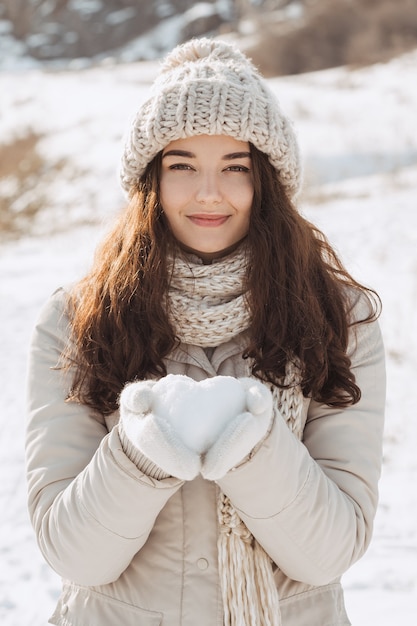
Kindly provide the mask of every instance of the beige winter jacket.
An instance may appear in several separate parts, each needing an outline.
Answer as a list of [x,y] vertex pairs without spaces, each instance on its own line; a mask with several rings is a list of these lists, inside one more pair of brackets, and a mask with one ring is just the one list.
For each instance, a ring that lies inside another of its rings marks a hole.
[[[280,596],[283,626],[348,626],[339,578],[365,551],[370,541],[377,502],[377,485],[380,474],[385,391],[384,352],[377,322],[362,324],[352,331],[350,350],[356,379],[362,391],[361,402],[343,411],[306,400],[304,439],[299,441],[281,420],[275,420],[271,433],[253,457],[228,474],[216,484],[200,478],[185,483],[172,477],[157,482],[138,470],[121,449],[116,415],[104,420],[83,406],[64,402],[70,382],[54,367],[65,344],[67,319],[63,315],[63,291],[58,291],[43,309],[34,333],[29,359],[28,396],[27,464],[30,514],[43,556],[63,579],[63,594],[49,623],[62,626],[222,626],[223,612],[217,564],[217,539],[216,496],[219,488],[229,496],[244,522],[276,563],[275,577]],[[247,376],[246,363],[241,357],[245,339],[241,336],[217,348],[209,361],[204,351],[198,347],[181,345],[166,360],[168,372],[186,374],[197,380],[216,375]]]

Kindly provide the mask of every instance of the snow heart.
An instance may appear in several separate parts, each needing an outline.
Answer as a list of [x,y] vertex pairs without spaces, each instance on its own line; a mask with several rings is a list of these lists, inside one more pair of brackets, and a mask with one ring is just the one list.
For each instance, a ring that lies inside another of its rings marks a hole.
[[[267,432],[272,413],[272,397],[268,389],[256,379],[219,376],[197,382],[187,376],[171,374],[157,381],[143,381],[130,384],[123,390],[120,401],[121,418],[125,432],[141,451],[166,471],[179,478],[200,472],[207,478],[215,479],[224,474],[245,456]],[[160,450],[161,441],[165,449]]]

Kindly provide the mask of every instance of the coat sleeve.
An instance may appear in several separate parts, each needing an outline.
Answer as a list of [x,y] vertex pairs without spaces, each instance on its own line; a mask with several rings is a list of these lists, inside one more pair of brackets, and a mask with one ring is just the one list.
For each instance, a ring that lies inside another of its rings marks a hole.
[[314,585],[327,584],[344,573],[353,563],[363,555],[370,541],[378,497],[378,482],[381,470],[385,395],[385,376],[384,351],[378,321],[352,326],[349,351],[355,376],[362,395],[358,403],[345,409],[337,409],[311,401],[302,442],[297,439],[287,427],[283,419],[276,420],[269,436],[253,457],[218,481],[220,487],[229,498],[252,533],[285,575],[295,580]]
[[70,382],[56,366],[66,341],[68,319],[63,314],[63,293],[61,289],[51,298],[42,311],[34,331],[29,353],[27,394],[28,416],[26,439],[26,456],[29,512],[40,548],[45,558],[60,576],[83,585],[101,585],[116,580],[145,543],[159,512],[182,483],[174,478],[157,481],[143,474],[123,452],[116,425],[109,433],[103,418],[93,414],[83,405],[66,401]]

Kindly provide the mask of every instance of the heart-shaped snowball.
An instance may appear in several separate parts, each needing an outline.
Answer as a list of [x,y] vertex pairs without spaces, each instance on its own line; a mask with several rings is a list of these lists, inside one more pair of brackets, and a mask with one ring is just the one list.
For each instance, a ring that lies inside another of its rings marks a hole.
[[199,453],[205,453],[218,438],[231,420],[246,410],[246,389],[236,378],[225,376],[218,376],[198,382],[186,376],[170,374],[156,382],[152,390],[153,397],[152,412],[158,418],[170,423],[187,447]]

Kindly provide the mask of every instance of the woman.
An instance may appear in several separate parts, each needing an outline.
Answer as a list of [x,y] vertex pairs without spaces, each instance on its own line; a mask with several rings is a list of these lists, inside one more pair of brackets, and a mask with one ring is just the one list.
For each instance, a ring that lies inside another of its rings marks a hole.
[[202,39],[179,46],[167,57],[149,100],[141,107],[133,123],[122,159],[121,180],[130,202],[101,246],[89,275],[68,290],[58,290],[44,308],[34,332],[29,365],[27,456],[30,513],[43,556],[63,579],[63,592],[50,623],[58,625],[271,626],[348,625],[339,577],[365,552],[371,538],[380,471],[384,404],[384,354],[377,322],[377,297],[349,276],[323,235],[298,213],[293,202],[300,186],[300,160],[294,131],[270,91],[246,57],[229,44]]

